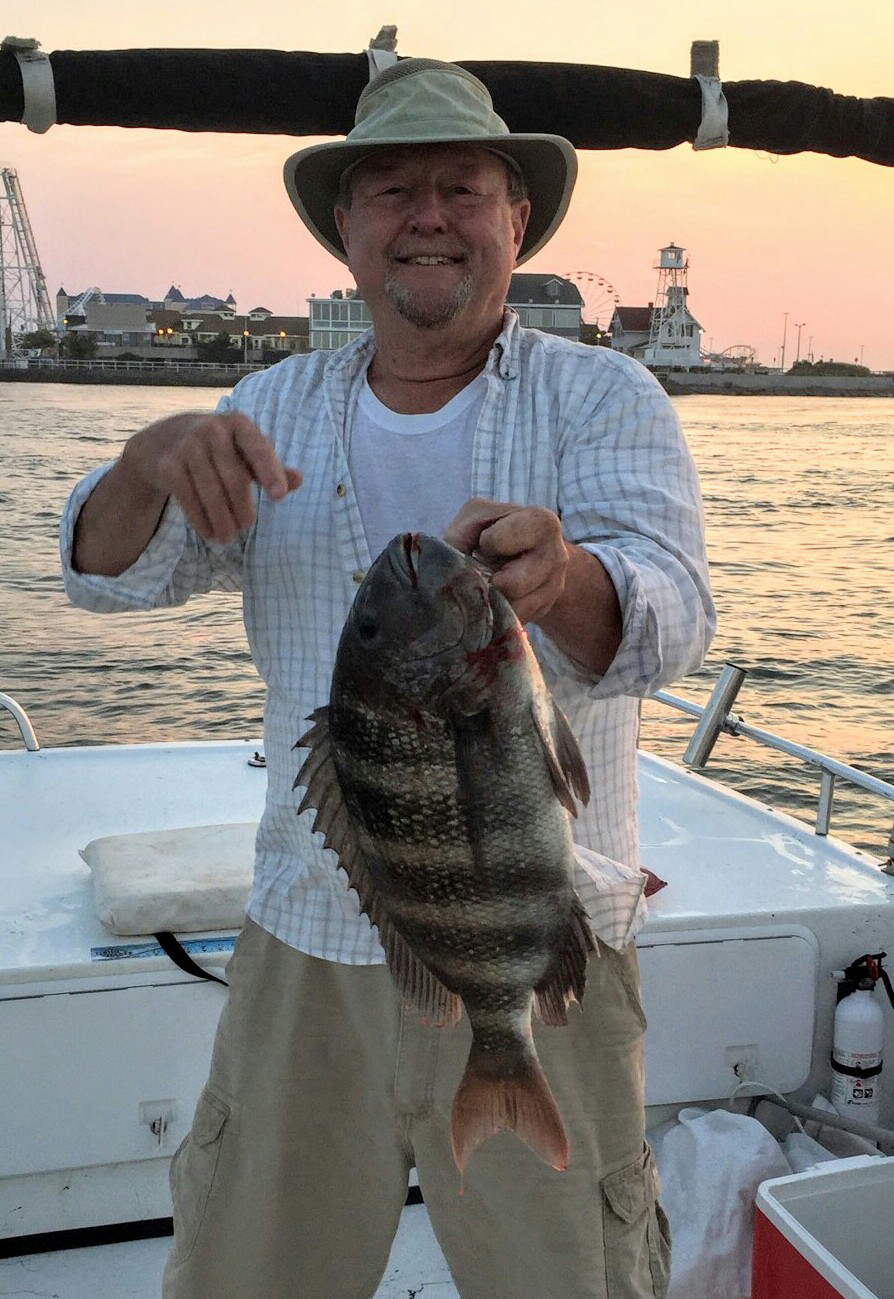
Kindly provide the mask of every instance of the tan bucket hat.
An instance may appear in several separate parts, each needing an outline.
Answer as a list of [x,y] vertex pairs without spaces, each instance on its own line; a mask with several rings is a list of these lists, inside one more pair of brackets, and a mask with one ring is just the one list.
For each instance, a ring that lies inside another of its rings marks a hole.
[[356,106],[355,125],[344,140],[310,146],[289,157],[284,168],[285,184],[294,207],[315,238],[341,262],[348,263],[333,215],[341,175],[372,152],[401,145],[440,143],[465,143],[489,148],[514,162],[525,180],[532,211],[516,263],[524,263],[547,243],[566,213],[577,172],[577,158],[572,144],[562,137],[545,134],[513,134],[494,111],[490,93],[481,81],[458,65],[427,59],[405,59],[380,73],[364,88]]

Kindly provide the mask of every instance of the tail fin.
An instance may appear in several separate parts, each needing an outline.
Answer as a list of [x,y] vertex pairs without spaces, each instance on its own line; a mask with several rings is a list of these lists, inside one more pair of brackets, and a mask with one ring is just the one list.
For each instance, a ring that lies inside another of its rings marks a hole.
[[468,1157],[488,1138],[503,1130],[511,1130],[547,1163],[558,1170],[567,1169],[569,1159],[569,1142],[554,1098],[536,1055],[529,1051],[508,1057],[506,1051],[486,1052],[473,1040],[466,1068],[453,1102],[451,1124],[452,1149],[457,1167],[461,1172]]

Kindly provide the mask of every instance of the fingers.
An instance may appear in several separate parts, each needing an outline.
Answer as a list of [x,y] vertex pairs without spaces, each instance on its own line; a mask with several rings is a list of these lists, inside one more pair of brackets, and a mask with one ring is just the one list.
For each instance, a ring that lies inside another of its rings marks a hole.
[[236,450],[250,472],[251,478],[274,500],[281,499],[290,490],[287,472],[281,464],[269,439],[249,420],[239,416],[239,420],[232,428],[232,437]]
[[560,558],[533,550],[503,564],[494,574],[492,582],[510,602],[521,623],[537,622],[549,612],[564,590],[567,562],[567,555],[564,549]]
[[466,502],[444,532],[444,540],[467,554],[471,554],[480,549],[480,540],[482,533],[507,514],[518,511],[525,507],[498,502],[484,498],[474,498]]
[[190,522],[206,541],[231,542],[255,521],[255,483],[272,499],[278,500],[302,484],[300,471],[282,466],[272,444],[253,422],[241,414],[228,413],[220,415],[183,415],[170,418],[136,436],[144,439],[134,452],[147,480],[178,500]]
[[493,583],[509,600],[522,623],[537,621],[546,615],[563,593],[568,564],[568,549],[562,534],[560,519],[552,511],[539,507],[526,507],[477,498],[466,503],[445,532],[445,539],[465,552],[478,554],[494,571]]

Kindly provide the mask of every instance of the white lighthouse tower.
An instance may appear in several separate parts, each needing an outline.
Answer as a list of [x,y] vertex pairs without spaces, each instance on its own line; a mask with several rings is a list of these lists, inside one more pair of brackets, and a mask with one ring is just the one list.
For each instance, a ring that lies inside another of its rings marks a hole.
[[646,365],[652,367],[692,367],[701,365],[701,326],[688,309],[688,263],[684,249],[672,243],[660,250],[658,268],[659,276],[654,309],[652,313],[649,342],[642,357]]

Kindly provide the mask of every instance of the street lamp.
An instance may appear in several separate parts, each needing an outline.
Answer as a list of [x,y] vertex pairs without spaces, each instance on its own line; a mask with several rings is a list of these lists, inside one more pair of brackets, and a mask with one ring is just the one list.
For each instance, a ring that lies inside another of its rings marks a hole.
[[797,352],[796,359],[796,365],[800,357],[801,330],[807,322],[799,322],[801,323],[794,322],[798,332]]
[[244,345],[244,364],[248,365],[248,340],[251,332],[246,329],[243,331]]
[[784,372],[785,351],[786,345],[787,326],[788,312],[784,312],[784,328],[780,358],[780,370]]

